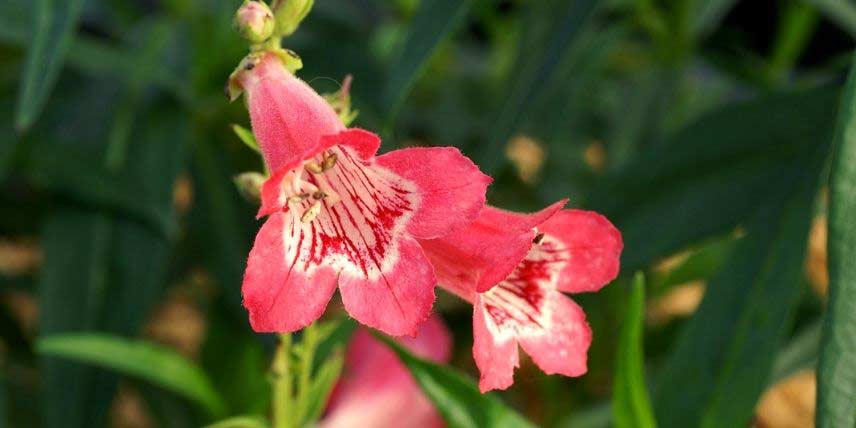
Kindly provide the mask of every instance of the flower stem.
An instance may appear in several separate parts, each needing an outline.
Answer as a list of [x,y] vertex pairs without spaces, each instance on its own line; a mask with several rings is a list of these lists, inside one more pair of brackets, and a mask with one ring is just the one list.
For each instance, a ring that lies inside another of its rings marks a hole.
[[272,412],[273,428],[294,428],[293,415],[291,414],[293,409],[292,396],[292,377],[290,371],[291,334],[281,334],[279,346],[277,347],[272,364],[273,381],[272,396]]

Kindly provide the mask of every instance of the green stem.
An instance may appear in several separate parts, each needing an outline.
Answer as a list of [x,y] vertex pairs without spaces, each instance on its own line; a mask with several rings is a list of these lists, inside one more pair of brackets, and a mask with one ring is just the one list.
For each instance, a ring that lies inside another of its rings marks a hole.
[[291,348],[291,334],[280,334],[280,343],[274,355],[274,359],[272,365],[273,383],[272,394],[272,410],[273,428],[294,428],[291,412],[293,408],[292,397],[292,381],[289,364]]

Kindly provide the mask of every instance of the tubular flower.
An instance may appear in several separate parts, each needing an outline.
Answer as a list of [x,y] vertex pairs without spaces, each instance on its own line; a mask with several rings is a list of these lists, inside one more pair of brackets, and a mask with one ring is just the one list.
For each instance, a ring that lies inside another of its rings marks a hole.
[[417,240],[436,238],[462,228],[475,219],[484,205],[486,188],[491,180],[455,148],[409,148],[374,156],[381,142],[375,134],[359,129],[346,129],[332,108],[312,88],[286,70],[277,54],[267,53],[245,67],[234,79],[246,95],[253,129],[271,176],[262,186],[259,217],[269,216],[258,234],[248,260],[242,290],[253,330],[268,332],[291,332],[302,328],[319,318],[338,285],[346,311],[360,322],[395,336],[415,333],[419,323],[428,317],[434,298],[435,275]]
[[513,371],[518,365],[518,344],[545,373],[579,377],[587,371],[587,352],[593,336],[582,309],[562,292],[576,293],[597,291],[617,276],[619,269],[619,257],[623,246],[620,233],[606,218],[594,212],[568,209],[563,211],[564,200],[537,213],[529,215],[508,212],[492,207],[485,208],[477,220],[465,229],[450,236],[420,242],[433,265],[441,286],[473,304],[473,355],[481,374],[479,385],[482,392],[494,389],[505,389],[513,383]]
[[[365,328],[356,331],[346,353],[343,376],[334,390],[325,416],[319,424],[321,428],[349,428],[357,426],[364,428],[431,428],[444,426],[442,419],[430,401],[424,395],[408,371],[389,348],[378,342]],[[416,355],[440,363],[449,362],[452,340],[448,330],[439,317],[433,316],[421,325],[416,338],[401,338],[397,340]]]

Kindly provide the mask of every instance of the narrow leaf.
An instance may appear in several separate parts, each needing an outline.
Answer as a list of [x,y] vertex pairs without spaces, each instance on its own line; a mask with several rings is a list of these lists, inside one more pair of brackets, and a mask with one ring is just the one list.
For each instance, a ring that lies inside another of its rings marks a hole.
[[479,163],[481,167],[487,171],[492,171],[499,166],[502,160],[502,148],[509,138],[519,127],[532,107],[533,103],[543,95],[565,55],[596,8],[598,0],[580,0],[569,2],[560,2],[565,8],[560,13],[560,17],[549,33],[549,38],[543,42],[543,47],[537,47],[530,52],[528,46],[521,46],[518,64],[521,69],[513,71],[509,81],[509,87],[502,90],[506,95],[496,118],[493,122],[493,128],[488,142],[490,147],[482,151],[483,157]]
[[613,413],[616,428],[655,428],[656,424],[647,390],[644,374],[644,351],[643,346],[645,299],[645,280],[642,273],[637,273],[634,278],[629,302],[625,311],[618,347],[617,362],[613,398]]
[[33,30],[21,81],[16,118],[16,126],[20,129],[27,129],[35,120],[45,103],[56,81],[68,50],[78,21],[84,7],[84,0],[36,0],[32,5],[35,9],[35,16]]
[[237,416],[235,417],[231,417],[206,426],[205,428],[266,428],[270,426],[270,423],[264,418],[257,416]]
[[493,393],[481,394],[473,381],[454,369],[427,361],[415,356],[393,340],[377,333],[376,337],[392,349],[408,369],[427,396],[433,403],[445,420],[450,428],[522,428],[535,426],[531,422],[527,421],[515,411],[505,405]]
[[835,148],[830,178],[828,251],[829,257],[829,299],[823,330],[820,364],[818,370],[818,389],[817,426],[823,428],[856,426],[856,266],[854,262],[856,258],[856,198],[856,68],[852,68],[845,90],[837,122],[834,142]]
[[618,173],[605,180],[591,192],[590,206],[613,220],[624,235],[625,246],[621,266],[626,269],[641,269],[659,258],[664,257],[702,240],[729,233],[770,201],[764,197],[781,189],[782,177],[806,169],[806,160],[811,159],[818,145],[827,145],[833,124],[838,90],[827,88],[817,88],[812,90],[769,96],[750,101],[728,105],[707,114],[677,133],[662,145],[642,153]]
[[305,406],[305,418],[302,425],[306,425],[317,421],[323,412],[332,391],[342,371],[344,360],[344,356],[341,351],[332,353],[322,365],[317,370],[313,378],[308,394]]
[[420,6],[408,27],[408,31],[397,59],[390,68],[391,72],[387,79],[386,85],[383,90],[383,108],[386,113],[387,124],[392,124],[397,113],[412,87],[423,71],[429,59],[443,40],[455,29],[467,12],[472,4],[472,0],[432,0],[420,2]]
[[225,405],[204,372],[192,362],[167,348],[142,341],[133,341],[114,336],[92,333],[72,333],[45,337],[38,341],[37,348],[40,353],[65,358],[109,368],[124,374],[141,378],[192,400],[212,416],[222,416],[225,412]]
[[249,148],[255,152],[261,154],[261,152],[258,143],[255,138],[251,131],[241,126],[236,124],[232,124],[231,127],[233,131],[244,144]]
[[665,426],[689,426],[707,428],[746,425],[752,416],[756,401],[769,381],[777,352],[788,331],[795,305],[799,298],[805,244],[820,172],[828,145],[823,140],[803,142],[812,148],[804,158],[793,158],[782,166],[776,188],[766,194],[761,208],[745,225],[747,233],[718,275],[711,281],[702,304],[683,332],[658,381],[656,417],[659,423]]

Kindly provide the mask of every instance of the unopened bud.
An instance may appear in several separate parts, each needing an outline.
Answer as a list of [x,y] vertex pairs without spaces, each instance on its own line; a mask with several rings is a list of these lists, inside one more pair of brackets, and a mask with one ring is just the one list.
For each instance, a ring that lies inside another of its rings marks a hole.
[[275,28],[275,22],[273,13],[269,7],[262,1],[250,0],[246,0],[236,13],[234,20],[234,24],[237,31],[247,40],[252,43],[260,43],[265,41],[272,35]]
[[233,181],[242,196],[249,201],[257,203],[260,201],[261,193],[261,188],[266,179],[265,176],[257,172],[244,172],[234,177]]
[[311,10],[314,0],[274,0],[272,4],[272,8],[274,12],[276,20],[276,30],[277,36],[282,37],[288,36],[295,32],[301,22]]

